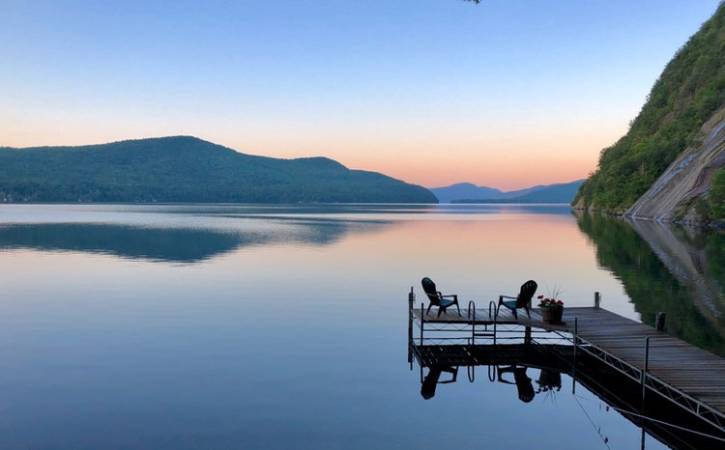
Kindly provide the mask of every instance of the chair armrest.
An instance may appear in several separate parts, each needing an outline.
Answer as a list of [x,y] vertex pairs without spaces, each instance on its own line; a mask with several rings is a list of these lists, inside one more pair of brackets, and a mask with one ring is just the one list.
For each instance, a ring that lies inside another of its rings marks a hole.
[[440,295],[440,297],[445,298],[451,297],[456,298],[459,296],[456,294],[447,294],[445,295]]
[[502,295],[501,295],[500,294],[499,299],[507,298],[508,299],[512,299],[516,300],[518,298],[514,296]]

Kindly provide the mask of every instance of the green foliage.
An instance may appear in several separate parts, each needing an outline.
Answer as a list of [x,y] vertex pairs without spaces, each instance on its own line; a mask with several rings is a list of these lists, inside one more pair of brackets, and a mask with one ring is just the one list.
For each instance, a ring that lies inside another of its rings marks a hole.
[[709,236],[708,242],[705,248],[706,257],[708,262],[706,269],[706,275],[713,278],[719,286],[725,287],[725,233],[716,233],[712,232]]
[[603,211],[622,212],[634,203],[653,183],[682,151],[696,139],[698,131],[713,113],[725,103],[725,4],[721,4],[716,12],[670,61],[652,89],[646,103],[630,127],[628,133],[612,146],[601,151],[598,170],[582,186],[574,202]]
[[153,139],[145,139],[79,147],[50,147],[23,149],[0,149],[0,202],[173,202],[270,203],[332,202],[389,203],[394,202],[417,203],[436,203],[433,193],[422,187],[408,184],[377,173],[348,169],[335,161],[325,158],[306,158],[286,160],[247,155],[196,138],[179,136]]
[[712,178],[711,187],[708,197],[709,216],[713,219],[721,221],[725,221],[725,167],[721,167]]

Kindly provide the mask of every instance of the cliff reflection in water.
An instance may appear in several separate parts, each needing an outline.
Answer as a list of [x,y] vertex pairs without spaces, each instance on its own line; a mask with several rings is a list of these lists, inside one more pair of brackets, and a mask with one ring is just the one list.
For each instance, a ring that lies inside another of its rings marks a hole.
[[596,245],[598,263],[613,273],[623,284],[625,290],[645,323],[654,325],[656,313],[662,311],[667,313],[667,332],[695,345],[725,357],[725,234],[716,232],[700,233],[678,227],[643,221],[634,222],[586,214],[578,218],[578,226]]
[[280,220],[280,227],[244,227],[212,228],[148,226],[104,223],[52,223],[0,225],[0,251],[28,249],[42,251],[79,252],[111,255],[127,259],[138,259],[156,262],[197,263],[244,247],[290,243],[317,245],[327,245],[335,242],[351,231],[364,231],[384,225],[384,222],[365,222],[334,220]]

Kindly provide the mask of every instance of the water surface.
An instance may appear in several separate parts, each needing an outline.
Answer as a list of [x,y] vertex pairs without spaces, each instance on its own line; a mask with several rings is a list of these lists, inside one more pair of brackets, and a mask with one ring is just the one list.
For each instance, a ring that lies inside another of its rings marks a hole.
[[[40,449],[123,448],[155,449],[264,448],[511,448],[640,448],[640,428],[585,389],[541,392],[529,403],[520,402],[514,387],[478,376],[473,384],[464,377],[440,386],[431,400],[421,398],[419,373],[407,364],[407,292],[413,285],[420,298],[419,279],[430,275],[442,289],[483,306],[503,293],[514,294],[522,282],[533,277],[545,294],[558,290],[568,305],[591,306],[595,290],[602,293],[602,306],[626,317],[651,322],[656,311],[668,310],[670,331],[715,353],[724,354],[722,278],[722,237],[704,238],[638,230],[624,223],[577,218],[564,206],[459,205],[453,206],[232,206],[0,205],[0,447]],[[677,259],[691,250],[701,257],[695,265]],[[658,440],[646,434],[646,448],[665,448]],[[662,243],[674,240],[675,251],[662,251]]]

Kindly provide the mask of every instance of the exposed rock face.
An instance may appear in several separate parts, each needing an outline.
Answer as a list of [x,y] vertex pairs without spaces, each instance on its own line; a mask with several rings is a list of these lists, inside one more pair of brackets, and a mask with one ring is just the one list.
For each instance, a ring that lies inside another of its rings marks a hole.
[[635,203],[625,214],[637,219],[648,219],[664,222],[676,220],[693,224],[699,222],[700,218],[694,209],[694,201],[709,192],[712,177],[718,168],[725,166],[725,106],[714,114],[703,126],[700,133],[700,142],[682,152],[678,157],[657,180]]

